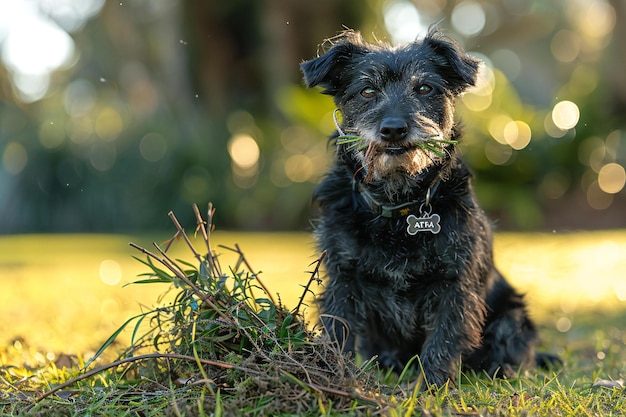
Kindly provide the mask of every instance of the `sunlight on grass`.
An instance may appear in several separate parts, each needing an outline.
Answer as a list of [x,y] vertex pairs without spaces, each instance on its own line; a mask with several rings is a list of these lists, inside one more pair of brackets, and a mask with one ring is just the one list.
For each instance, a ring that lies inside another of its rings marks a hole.
[[539,306],[537,314],[558,310],[565,314],[571,313],[577,310],[601,310],[608,311],[626,307],[626,247],[626,233],[622,231],[608,231],[604,232],[585,232],[556,234],[523,234],[505,233],[496,235],[495,246],[496,262],[521,292],[526,292],[531,305]]
[[[143,255],[127,245],[132,241],[151,248],[151,241],[161,242],[168,236],[164,234],[157,238],[114,235],[33,235],[0,237],[0,281],[4,289],[0,294],[0,354],[3,346],[16,345],[21,349],[31,348],[24,356],[53,357],[59,353],[74,354],[88,354],[96,350],[124,321],[141,311],[142,305],[148,308],[154,307],[159,296],[167,290],[167,286],[153,285],[147,286],[125,285],[136,280],[139,274],[147,272],[145,266],[131,257],[136,256],[143,259]],[[237,242],[243,250],[248,250],[251,264],[281,297],[283,302],[292,304],[303,291],[299,284],[306,284],[308,264],[315,260],[315,251],[308,234],[287,233],[273,234],[233,233],[215,232],[214,243],[232,247]],[[178,256],[187,257],[184,242],[176,242],[170,251],[174,259]],[[220,248],[223,267],[228,267],[236,256],[229,251]],[[119,340],[123,344],[128,342],[130,335],[126,334]]]
[[[52,359],[60,354],[90,354],[128,318],[147,308],[154,307],[155,300],[166,290],[166,286],[123,286],[137,279],[138,274],[147,272],[145,267],[131,256],[144,257],[128,246],[130,241],[149,247],[152,241],[162,242],[169,235],[135,237],[116,235],[36,235],[0,237],[0,278],[3,288],[0,292],[0,347],[12,345],[24,350],[24,356]],[[626,308],[626,233],[621,231],[566,234],[529,234],[507,233],[497,234],[495,241],[496,264],[519,290],[527,294],[532,313],[544,326],[567,333],[573,325],[573,313],[587,310],[614,311]],[[213,243],[232,247],[237,243],[245,253],[252,267],[261,273],[262,280],[288,307],[295,304],[309,276],[306,272],[317,255],[311,236],[305,233],[239,233],[217,232],[213,234]],[[237,255],[218,247],[222,266],[232,265]],[[171,250],[172,257],[185,256],[186,246],[178,241]],[[131,336],[127,334],[119,340],[125,345]]]

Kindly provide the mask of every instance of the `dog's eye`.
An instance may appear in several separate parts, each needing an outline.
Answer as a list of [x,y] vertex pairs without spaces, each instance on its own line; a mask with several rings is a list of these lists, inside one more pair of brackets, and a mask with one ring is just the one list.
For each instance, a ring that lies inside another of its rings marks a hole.
[[427,84],[421,84],[418,89],[418,93],[421,95],[426,95],[432,92],[433,89],[434,88]]
[[367,87],[360,92],[361,96],[368,99],[373,98],[376,94],[376,90],[370,87]]

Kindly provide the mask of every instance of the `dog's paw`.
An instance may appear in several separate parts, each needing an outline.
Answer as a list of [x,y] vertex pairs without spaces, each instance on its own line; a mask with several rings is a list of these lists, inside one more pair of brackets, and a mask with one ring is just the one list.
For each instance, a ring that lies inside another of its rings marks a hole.
[[392,369],[397,372],[400,372],[403,368],[403,364],[397,357],[397,353],[392,351],[383,351],[378,354],[377,359],[378,363],[384,368]]
[[558,356],[553,354],[547,353],[537,353],[535,357],[535,361],[537,366],[542,369],[547,370],[555,370],[564,367],[564,361]]
[[449,381],[454,384],[450,377],[449,373],[441,370],[432,370],[424,369],[424,374],[428,388],[435,387],[441,387]]

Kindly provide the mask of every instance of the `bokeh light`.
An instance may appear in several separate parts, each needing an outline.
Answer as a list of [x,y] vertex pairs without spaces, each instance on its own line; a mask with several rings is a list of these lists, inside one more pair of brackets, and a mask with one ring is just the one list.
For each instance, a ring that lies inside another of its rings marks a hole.
[[427,32],[428,26],[422,24],[419,12],[412,2],[404,0],[394,0],[386,2],[383,10],[385,26],[395,44],[410,42],[415,40]]
[[597,40],[605,37],[611,33],[616,23],[616,18],[615,9],[605,0],[575,0],[568,2],[567,10],[569,17],[573,24],[580,33],[587,38]]
[[260,149],[257,143],[253,137],[246,133],[239,133],[232,136],[228,143],[228,149],[232,162],[232,179],[239,188],[250,188],[255,184],[258,173],[258,166],[260,155]]
[[241,133],[236,135],[231,138],[228,144],[228,151],[234,164],[243,169],[251,168],[257,164],[260,156],[260,150],[258,144],[251,135]]
[[100,111],[95,120],[94,129],[96,135],[105,141],[112,141],[116,139],[122,131],[124,127],[122,117],[116,109],[107,106]]
[[571,329],[572,325],[572,324],[571,320],[567,317],[562,317],[558,318],[555,325],[556,329],[560,332],[567,332]]
[[581,48],[581,40],[578,34],[572,31],[563,29],[557,32],[553,37],[551,43],[551,51],[556,59],[562,62],[573,62],[578,58]]
[[608,208],[612,205],[613,201],[613,195],[605,193],[600,187],[597,181],[593,181],[587,188],[586,192],[587,202],[589,206],[597,210],[604,210]]
[[15,93],[20,100],[26,103],[37,101],[44,97],[50,88],[50,75],[54,71],[72,66],[76,62],[77,54],[74,42],[69,33],[82,29],[87,21],[97,15],[104,5],[104,0],[83,0],[79,2],[71,0],[37,0],[35,1],[3,1],[0,19],[0,44],[2,61],[10,71]]
[[[40,74],[49,72],[63,66],[69,62],[74,52],[74,46],[71,37],[54,23],[52,21],[31,15],[24,11],[20,10],[22,2],[11,2],[15,5],[13,10],[22,21],[20,25],[12,25],[3,45],[2,58],[5,64],[14,71],[29,74]],[[3,13],[8,12],[3,7]]]
[[304,182],[309,180],[312,176],[314,171],[314,167],[313,162],[309,156],[301,154],[296,154],[298,155],[293,155],[287,159],[284,166],[286,175],[291,181],[296,182]]
[[488,131],[491,135],[498,143],[503,144],[508,144],[504,134],[504,130],[509,123],[513,121],[510,117],[504,114],[499,114],[490,120],[487,127]]
[[592,136],[585,139],[578,148],[578,158],[581,163],[591,168],[595,172],[599,172],[604,163],[604,159],[606,154],[606,148],[604,140],[596,136]]
[[495,87],[495,76],[492,69],[485,65],[481,65],[477,80],[476,85],[465,93],[462,97],[463,104],[471,111],[480,112],[489,108],[492,103],[493,92]]
[[503,135],[504,139],[513,149],[518,150],[524,149],[530,143],[532,134],[531,130],[528,124],[519,120],[511,121],[504,126]]
[[598,173],[598,187],[604,192],[610,194],[617,194],[623,189],[626,182],[626,172],[623,166],[617,163],[608,163],[602,167]]
[[553,107],[552,114],[552,120],[556,127],[562,130],[572,129],[576,126],[579,120],[580,116],[580,111],[577,105],[571,101],[565,100],[559,102]]
[[511,50],[507,49],[500,49],[493,52],[490,56],[493,65],[502,71],[510,81],[516,80],[520,74],[522,69],[522,64],[518,54]]
[[466,36],[475,36],[481,33],[485,26],[486,20],[485,12],[479,3],[472,1],[464,1],[455,6],[452,12],[451,21],[454,28],[460,33]]
[[97,15],[104,5],[105,0],[83,0],[79,1],[73,0],[38,0],[39,6],[42,12],[50,16],[65,30],[70,33],[78,31],[82,29],[87,21]]
[[485,155],[490,162],[495,165],[505,165],[510,160],[513,153],[510,146],[503,145],[495,141],[491,141],[486,142],[484,152],[485,150]]
[[120,265],[117,261],[108,259],[101,262],[99,268],[99,276],[102,282],[108,285],[117,285],[121,281],[122,275],[122,270]]
[[167,142],[163,136],[154,132],[152,132],[145,135],[141,140],[139,144],[140,153],[143,158],[148,161],[153,162],[158,162],[166,155],[167,151]]
[[28,161],[28,153],[24,147],[24,146],[19,143],[15,142],[9,142],[5,148],[2,155],[2,165],[5,171],[13,175],[17,175],[21,173],[25,167]]
[[553,118],[553,114],[551,110],[544,118],[544,130],[550,137],[555,138],[560,138],[564,137],[567,133],[569,129],[561,129],[554,123]]

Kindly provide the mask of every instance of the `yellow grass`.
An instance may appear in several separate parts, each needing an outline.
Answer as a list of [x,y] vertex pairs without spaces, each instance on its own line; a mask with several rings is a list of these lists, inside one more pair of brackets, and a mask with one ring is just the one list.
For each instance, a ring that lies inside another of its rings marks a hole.
[[[163,241],[169,236],[164,234],[154,237],[135,237],[119,235],[32,235],[0,237],[0,355],[0,365],[7,360],[2,357],[3,347],[9,345],[20,347],[44,361],[64,353],[88,354],[96,350],[103,341],[128,318],[140,312],[142,307],[151,308],[167,287],[158,285],[124,286],[148,269],[131,257],[145,257],[127,245],[130,240],[149,249],[153,240]],[[613,311],[626,308],[626,231],[608,231],[567,234],[527,234],[507,233],[497,234],[495,241],[496,263],[518,289],[526,293],[533,313],[544,325],[566,332],[572,327],[571,318],[574,312],[586,309]],[[214,243],[229,246],[238,243],[254,269],[262,271],[261,278],[271,291],[278,293],[285,305],[292,307],[302,292],[301,286],[307,282],[309,265],[317,256],[310,234],[300,233],[269,233],[261,234],[216,232],[213,236]],[[173,248],[173,256],[193,261],[184,243],[180,240]],[[218,248],[225,268],[236,259],[226,250]],[[125,334],[120,342],[127,343],[130,334]],[[199,249],[202,243],[199,239],[195,243]]]
[[[25,235],[0,237],[0,282],[3,289],[0,293],[0,354],[3,346],[18,341],[18,346],[29,346],[39,357],[57,355],[61,353],[73,354],[93,352],[127,319],[146,309],[156,306],[158,297],[168,289],[167,285],[125,285],[137,279],[137,275],[149,270],[131,256],[146,257],[127,245],[131,241],[151,250],[154,239],[160,243],[170,236],[165,234],[154,238],[117,235]],[[235,243],[239,244],[252,266],[273,291],[278,292],[286,305],[291,306],[303,290],[298,284],[306,283],[308,264],[314,260],[315,250],[308,234],[287,233],[265,234],[216,232],[212,237],[214,243],[232,247]],[[174,243],[170,253],[171,257],[194,261],[183,240]],[[217,248],[224,269],[235,263],[236,256],[225,249]],[[203,242],[198,238],[193,244],[200,250]],[[130,337],[129,331],[120,341],[127,342]]]

